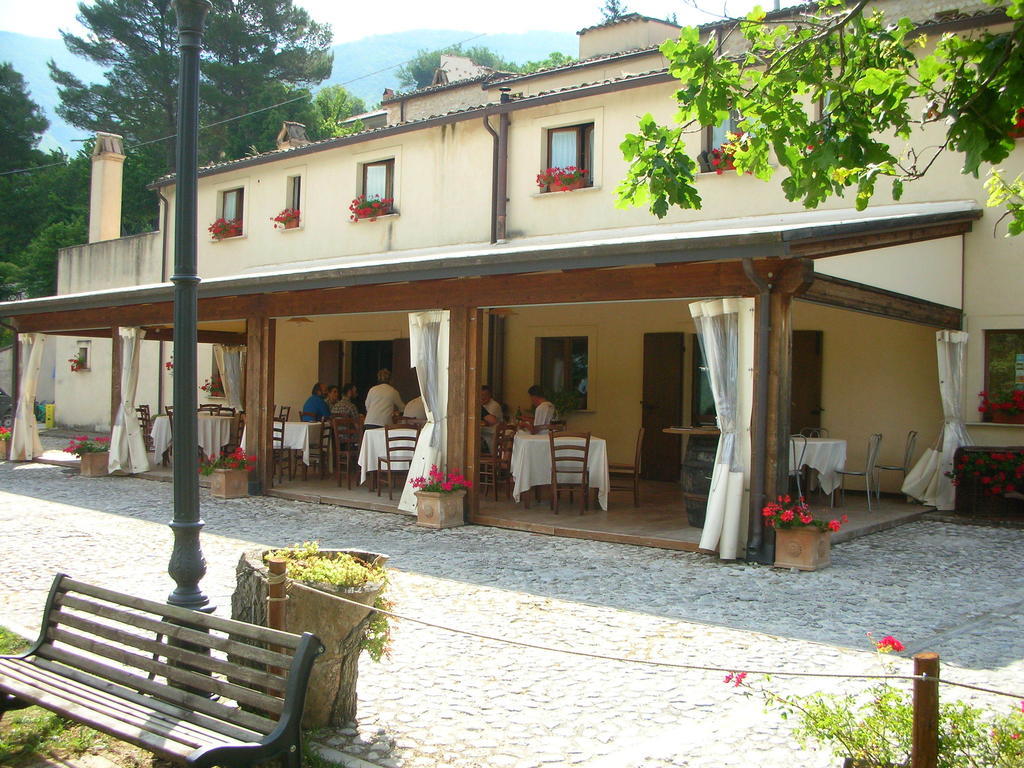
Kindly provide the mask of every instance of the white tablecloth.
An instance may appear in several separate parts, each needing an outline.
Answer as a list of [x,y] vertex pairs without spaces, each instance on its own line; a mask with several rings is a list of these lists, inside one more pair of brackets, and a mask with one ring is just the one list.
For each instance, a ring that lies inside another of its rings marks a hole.
[[[310,444],[317,444],[320,438],[321,428],[321,422],[284,422],[284,429],[283,446],[275,444],[273,448],[278,449],[283,447],[287,449],[302,451],[302,460],[305,465],[310,466]],[[245,446],[245,430],[243,430],[242,445]]]
[[[363,435],[358,461],[360,468],[360,483],[365,483],[368,472],[376,472],[378,465],[378,458],[386,457],[385,428],[366,430]],[[402,435],[415,436],[418,431],[407,429],[392,429],[391,435]],[[409,462],[396,462],[392,465],[392,469],[401,471],[409,469]],[[407,453],[410,462],[414,452],[410,450],[399,453]]]
[[[197,414],[197,431],[198,443],[206,457],[211,460],[217,458],[220,454],[222,447],[234,441],[236,416],[225,416],[206,414]],[[153,440],[155,456],[159,459],[172,444],[172,431],[169,418],[165,415],[161,415],[154,418],[151,434]]]
[[[511,470],[514,478],[513,499],[519,501],[521,493],[535,486],[551,485],[551,452],[548,434],[531,435],[524,432],[516,434],[511,461]],[[606,440],[591,436],[588,461],[589,477],[589,487],[598,489],[598,499],[602,509],[607,510],[608,506],[609,473],[606,446]],[[564,481],[569,482],[575,479],[575,475],[566,475]],[[559,480],[563,480],[560,474]]]
[[[830,493],[838,487],[840,478],[836,471],[845,468],[847,445],[846,440],[827,438],[808,438],[803,460],[803,465],[816,470],[819,474],[819,483],[822,490],[826,493]],[[791,440],[790,468],[795,468],[803,444],[802,440]]]

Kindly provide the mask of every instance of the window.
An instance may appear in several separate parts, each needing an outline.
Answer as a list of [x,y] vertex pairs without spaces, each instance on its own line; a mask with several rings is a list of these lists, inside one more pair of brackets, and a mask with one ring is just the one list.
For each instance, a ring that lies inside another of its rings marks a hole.
[[226,221],[236,224],[225,237],[241,235],[244,221],[244,188],[237,188],[223,191],[221,194],[220,217]]
[[290,176],[287,181],[287,198],[285,207],[294,210],[301,211],[301,190],[302,176]]
[[361,183],[362,193],[367,200],[380,199],[394,199],[394,158],[381,161],[362,164],[362,176]]
[[549,396],[562,391],[575,391],[579,397],[579,409],[587,409],[589,356],[588,354],[588,337],[546,337],[538,339],[539,351],[539,383]]
[[71,364],[71,369],[73,372],[89,370],[91,361],[91,341],[87,340],[79,340],[76,345],[76,349],[75,356],[70,360]]
[[992,396],[1005,398],[1015,389],[1024,389],[1024,330],[985,330],[985,389]]
[[593,186],[594,128],[593,122],[574,126],[549,129],[547,135],[546,168],[562,168],[573,167],[586,171],[584,186]]
[[[729,134],[736,134],[740,132],[738,125],[742,118],[737,111],[733,111],[728,119],[719,126],[707,126],[704,130],[704,150],[698,157],[701,172],[720,172],[732,169],[731,156],[723,155],[716,157],[715,153],[729,140]],[[716,158],[719,162],[715,163]]]
[[694,351],[692,390],[692,404],[691,422],[693,426],[717,426],[717,414],[710,382],[709,372],[698,337],[694,334],[694,340],[691,347]]

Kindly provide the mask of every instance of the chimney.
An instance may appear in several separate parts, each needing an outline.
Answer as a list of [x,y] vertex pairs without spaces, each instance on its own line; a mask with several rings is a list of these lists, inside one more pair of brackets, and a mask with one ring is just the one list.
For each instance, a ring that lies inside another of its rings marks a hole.
[[119,238],[121,234],[121,223],[123,164],[125,159],[122,136],[97,131],[92,157],[89,227],[89,243]]
[[278,149],[281,150],[294,148],[304,146],[311,143],[307,136],[305,124],[289,121],[284,121],[276,140]]

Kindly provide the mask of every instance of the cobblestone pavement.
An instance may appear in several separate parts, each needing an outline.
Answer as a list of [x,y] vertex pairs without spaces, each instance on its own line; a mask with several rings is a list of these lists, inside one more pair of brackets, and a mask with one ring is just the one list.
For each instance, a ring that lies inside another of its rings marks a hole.
[[[734,667],[854,672],[879,672],[864,633],[895,634],[912,650],[940,651],[945,677],[1024,693],[1024,531],[921,522],[835,546],[832,568],[816,573],[784,572],[765,567],[721,563],[702,555],[551,537],[479,527],[433,531],[417,528],[408,517],[265,498],[216,501],[203,492],[204,551],[210,566],[203,586],[222,615],[228,612],[236,562],[243,549],[319,538],[324,547],[354,547],[390,554],[397,611],[439,623],[546,645],[649,660]],[[580,658],[483,641],[403,622],[395,630],[393,656],[379,665],[363,659],[359,689],[359,722],[346,730],[318,734],[320,742],[384,768],[521,768],[564,765],[609,768],[688,766],[834,767],[839,762],[820,751],[799,748],[778,714],[764,712],[761,700],[723,684],[722,675]],[[128,478],[85,479],[62,467],[0,463],[0,591],[0,624],[34,632],[51,575],[58,570],[100,584],[162,600],[173,586],[165,572],[170,550],[171,485]],[[773,678],[769,685],[778,692],[861,691],[867,682]],[[1001,712],[1017,702],[945,687],[943,697],[957,696]]]

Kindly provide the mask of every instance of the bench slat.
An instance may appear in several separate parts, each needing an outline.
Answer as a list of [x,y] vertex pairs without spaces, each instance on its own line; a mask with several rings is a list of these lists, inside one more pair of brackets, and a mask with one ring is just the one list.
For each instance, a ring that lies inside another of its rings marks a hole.
[[14,668],[26,679],[57,682],[67,690],[94,697],[106,706],[128,708],[149,712],[182,724],[190,724],[203,733],[214,733],[243,742],[259,742],[265,734],[255,730],[245,728],[141,694],[109,681],[41,659],[0,659],[0,677]]
[[254,625],[150,600],[120,593],[75,580],[65,576],[62,580],[60,590],[66,592],[76,592],[120,605],[148,612],[171,619],[181,620],[187,624],[215,630],[294,650],[300,641],[299,635]]
[[180,761],[196,749],[192,746],[184,744],[163,736],[159,736],[121,722],[110,716],[69,701],[62,697],[42,692],[37,688],[8,680],[4,685],[13,694],[24,701],[28,701],[129,742],[143,747],[166,759]]
[[276,727],[276,721],[249,711],[176,688],[170,688],[163,684],[117,669],[104,669],[102,683],[94,674],[47,659],[35,657],[32,664],[88,685],[101,685],[114,690],[117,695],[122,695],[122,689],[130,689],[133,693],[123,695],[147,699],[152,696],[151,704],[156,708],[159,701],[167,708],[185,708],[217,722],[231,724],[265,735]]
[[[127,614],[121,609],[108,605],[97,603],[67,594],[57,596],[55,606],[71,608],[156,633],[161,634],[196,645],[209,647],[246,660],[286,670],[290,668],[293,656],[269,650],[165,621],[136,614]],[[59,623],[59,618],[50,619]]]
[[62,626],[72,627],[86,633],[162,656],[175,661],[187,663],[191,667],[226,675],[235,683],[242,681],[269,691],[283,691],[285,686],[285,678],[250,667],[242,666],[206,654],[193,652],[181,647],[174,646],[121,630],[111,626],[95,622],[83,617],[61,611],[58,623]]
[[224,735],[205,731],[191,723],[179,721],[165,714],[104,695],[97,695],[96,691],[75,685],[55,675],[40,674],[41,670],[32,668],[30,664],[4,664],[1,669],[5,686],[18,691],[32,691],[32,696],[45,696],[63,700],[67,704],[98,712],[127,724],[194,748],[225,743]]
[[[118,669],[110,665],[80,655],[63,648],[50,646],[40,649],[39,655],[105,678],[114,679],[123,684],[166,700],[177,701],[174,692],[189,693],[178,688]],[[246,689],[228,684],[211,677],[192,673],[157,662],[148,662],[143,669],[169,678],[182,685],[198,690],[209,691],[258,709],[266,713],[262,702],[246,701],[241,699],[269,699]],[[221,704],[226,710],[224,719],[228,719],[233,710]],[[280,709],[280,700],[274,700]],[[189,694],[196,698],[203,698],[194,694]]]

